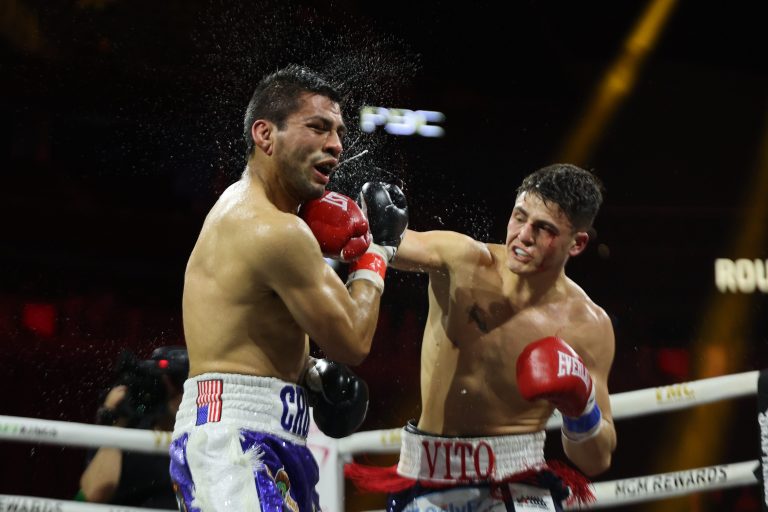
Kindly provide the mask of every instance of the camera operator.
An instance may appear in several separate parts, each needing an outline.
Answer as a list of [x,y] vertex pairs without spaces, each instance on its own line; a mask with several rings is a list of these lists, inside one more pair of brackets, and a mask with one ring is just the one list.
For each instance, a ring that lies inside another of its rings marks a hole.
[[[97,413],[96,423],[103,425],[171,431],[182,396],[183,382],[187,378],[189,367],[187,352],[183,346],[168,346],[155,349],[149,360],[140,361],[129,352],[124,352],[119,360],[115,385],[110,389]],[[90,460],[80,479],[81,489],[77,496],[85,501],[128,506],[175,509],[177,504],[169,474],[169,460],[167,454],[154,454],[124,451],[110,447],[103,447],[98,449]]]

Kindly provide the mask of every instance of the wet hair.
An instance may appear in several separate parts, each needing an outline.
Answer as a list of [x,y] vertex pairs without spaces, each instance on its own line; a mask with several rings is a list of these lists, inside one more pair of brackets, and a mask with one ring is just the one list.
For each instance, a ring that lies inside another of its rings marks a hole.
[[594,174],[575,165],[559,163],[542,168],[527,176],[517,190],[517,198],[524,192],[532,193],[540,197],[547,203],[557,204],[577,231],[584,231],[590,229],[602,202],[603,184]]
[[314,71],[299,65],[291,64],[263,78],[256,87],[246,110],[244,121],[244,137],[246,145],[246,161],[254,150],[254,142],[251,135],[251,128],[256,119],[266,119],[276,124],[279,129],[284,129],[286,118],[301,108],[300,98],[305,93],[313,93],[325,96],[337,103],[342,103],[342,94],[323,77]]

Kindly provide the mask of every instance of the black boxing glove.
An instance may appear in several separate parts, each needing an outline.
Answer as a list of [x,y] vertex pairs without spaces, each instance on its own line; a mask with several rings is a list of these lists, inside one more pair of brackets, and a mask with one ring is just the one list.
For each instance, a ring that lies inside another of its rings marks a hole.
[[408,210],[406,198],[402,191],[397,185],[380,182],[367,182],[362,186],[358,201],[368,221],[373,243],[382,246],[388,254],[387,263],[392,260],[408,226]]
[[317,359],[313,367],[308,369],[304,379],[304,383],[308,390],[309,405],[313,407],[313,417],[316,424],[323,433],[332,438],[340,438],[348,436],[358,429],[365,419],[368,405],[368,385],[343,364],[325,359]]
[[357,199],[368,222],[373,241],[366,253],[351,265],[347,284],[358,279],[365,279],[371,281],[383,292],[384,280],[387,264],[391,262],[404,235],[408,224],[408,210],[406,198],[402,191],[397,185],[380,182],[367,182],[363,186]]

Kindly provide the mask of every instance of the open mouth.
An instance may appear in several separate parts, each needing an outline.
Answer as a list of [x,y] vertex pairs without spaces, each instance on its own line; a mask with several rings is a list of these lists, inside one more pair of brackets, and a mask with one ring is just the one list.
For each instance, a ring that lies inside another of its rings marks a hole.
[[314,166],[314,168],[320,173],[327,177],[332,173],[335,166],[331,164],[319,164]]

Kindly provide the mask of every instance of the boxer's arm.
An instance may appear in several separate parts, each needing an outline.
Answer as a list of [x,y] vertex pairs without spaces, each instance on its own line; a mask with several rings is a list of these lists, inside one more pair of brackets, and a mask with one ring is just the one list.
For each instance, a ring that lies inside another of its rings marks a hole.
[[488,253],[486,246],[466,235],[449,231],[434,231],[420,232],[407,229],[405,235],[395,256],[392,266],[399,270],[417,272],[429,272],[445,270],[454,265],[463,261],[477,260],[478,258],[487,257]]
[[350,365],[359,364],[369,352],[378,314],[381,293],[375,284],[366,280],[353,281],[347,288],[332,268],[327,264],[322,255],[318,243],[309,228],[298,217],[288,216],[284,225],[266,230],[258,230],[250,235],[253,239],[248,243],[254,252],[252,265],[261,278],[282,300],[295,320],[309,336],[325,353],[328,358]]
[[[96,452],[81,476],[80,489],[87,502],[106,503],[112,498],[120,480],[122,461],[122,451],[116,448],[108,447],[101,447]],[[97,414],[97,422],[101,423],[98,417],[103,416],[106,411],[114,411],[125,398],[128,391],[127,385],[118,385],[110,390]],[[108,425],[124,426],[124,419],[120,418],[116,421],[110,421]]]
[[119,483],[122,463],[122,452],[120,449],[108,447],[100,447],[86,469],[83,473],[80,480],[80,488],[87,502],[106,503],[112,499]]
[[612,325],[610,319],[603,310],[598,308],[599,319],[584,327],[585,341],[579,344],[577,349],[592,377],[596,395],[596,400],[602,414],[602,424],[596,435],[588,439],[579,442],[575,442],[562,435],[563,448],[568,458],[586,474],[592,476],[602,473],[610,467],[612,454],[615,449],[617,441],[612,415],[608,387],[607,383],[615,352],[615,339]]

